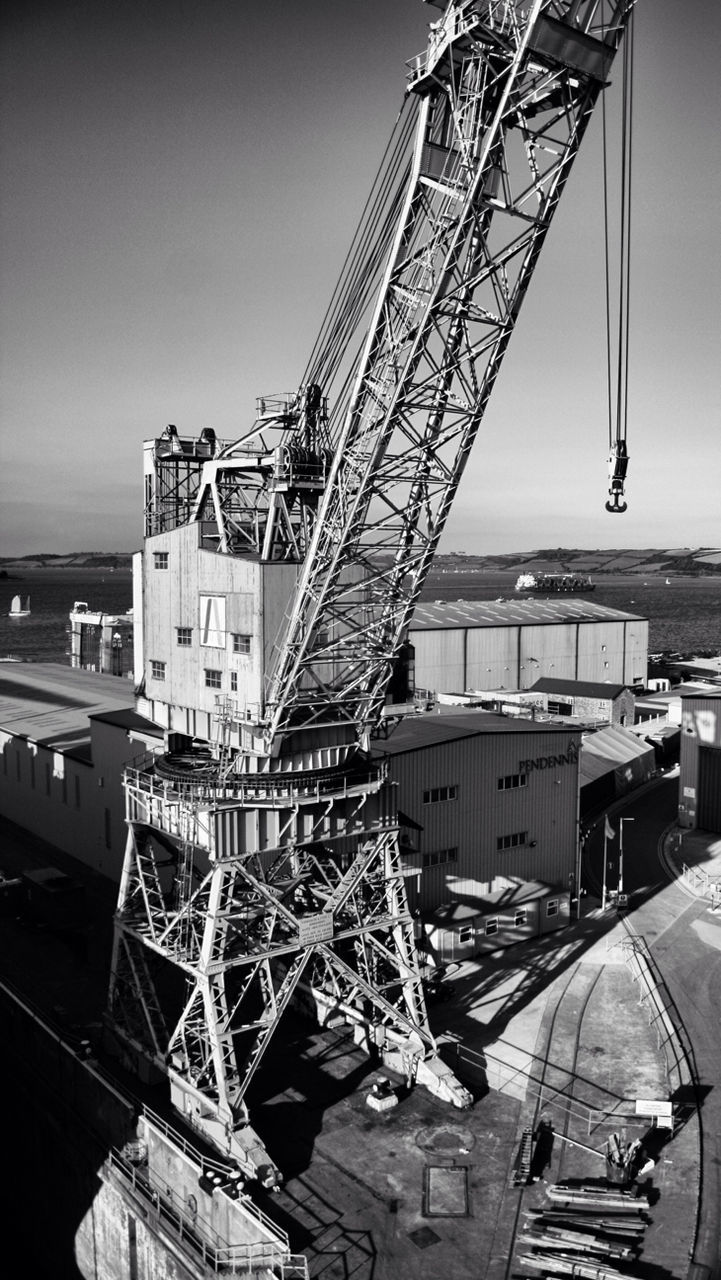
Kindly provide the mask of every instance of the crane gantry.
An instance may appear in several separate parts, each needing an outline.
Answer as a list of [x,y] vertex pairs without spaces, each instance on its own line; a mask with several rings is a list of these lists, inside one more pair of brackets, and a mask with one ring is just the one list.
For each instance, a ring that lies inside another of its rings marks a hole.
[[[410,621],[559,199],[629,18],[634,0],[450,0],[430,30],[428,48],[409,66],[403,144],[391,154],[384,208],[353,284],[339,290],[334,336],[315,350],[299,393],[265,398],[252,429],[234,442],[221,442],[207,429],[191,440],[172,427],[146,446],[146,541],[138,563],[140,710],[166,729],[165,751],[126,770],[128,838],[116,923],[108,1020],[128,1059],[146,1058],[170,1078],[172,1098],[188,1119],[245,1169],[270,1183],[279,1176],[249,1122],[248,1091],[283,1013],[292,1002],[311,1001],[322,1023],[336,1017],[353,1025],[355,1040],[456,1106],[471,1099],[440,1058],[428,1022],[406,891],[393,786],[369,750]],[[371,280],[375,297],[360,295]]]

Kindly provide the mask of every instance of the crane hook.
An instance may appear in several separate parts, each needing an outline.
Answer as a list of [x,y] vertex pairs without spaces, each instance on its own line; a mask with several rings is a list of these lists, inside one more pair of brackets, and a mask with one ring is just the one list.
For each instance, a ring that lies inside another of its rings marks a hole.
[[609,513],[624,513],[627,509],[627,504],[624,500],[624,487],[629,458],[628,458],[626,442],[618,439],[612,446],[609,456],[609,499],[604,506]]

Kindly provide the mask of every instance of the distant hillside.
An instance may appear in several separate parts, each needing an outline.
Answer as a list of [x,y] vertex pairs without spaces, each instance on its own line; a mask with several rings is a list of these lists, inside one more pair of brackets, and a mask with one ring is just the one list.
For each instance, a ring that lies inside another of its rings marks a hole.
[[613,574],[662,573],[668,576],[681,575],[721,575],[721,548],[641,549],[586,550],[580,549],[554,548],[500,555],[487,556],[470,553],[456,553],[435,556],[434,567],[439,568],[444,565],[479,570],[527,571],[556,573]]
[[70,554],[38,553],[22,557],[0,557],[0,565],[6,570],[18,570],[34,568],[83,569],[130,569],[132,564],[132,553],[114,552],[79,552]]
[[[707,548],[582,550],[558,547],[496,555],[486,555],[469,552],[435,555],[434,568],[453,567],[487,571],[499,570],[585,573],[594,575],[633,573],[661,573],[665,575],[721,575],[721,549]],[[40,553],[23,557],[0,557],[0,567],[7,572],[33,568],[84,569],[131,569],[132,554],[128,552],[90,552],[64,554]]]

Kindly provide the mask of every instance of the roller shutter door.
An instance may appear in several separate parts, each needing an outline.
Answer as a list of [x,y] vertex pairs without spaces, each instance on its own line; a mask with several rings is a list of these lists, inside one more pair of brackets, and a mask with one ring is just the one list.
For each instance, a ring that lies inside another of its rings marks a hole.
[[703,830],[721,833],[721,749],[713,747],[699,747],[699,792],[696,825]]

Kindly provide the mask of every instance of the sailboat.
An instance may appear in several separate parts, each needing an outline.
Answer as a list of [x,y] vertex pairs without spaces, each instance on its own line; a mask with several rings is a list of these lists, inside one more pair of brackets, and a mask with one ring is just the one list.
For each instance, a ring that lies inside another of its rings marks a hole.
[[30,615],[30,596],[26,598],[24,608],[20,595],[16,595],[11,602],[11,607],[8,617],[15,618],[25,617]]

